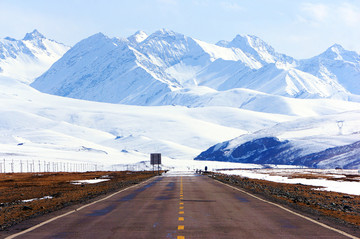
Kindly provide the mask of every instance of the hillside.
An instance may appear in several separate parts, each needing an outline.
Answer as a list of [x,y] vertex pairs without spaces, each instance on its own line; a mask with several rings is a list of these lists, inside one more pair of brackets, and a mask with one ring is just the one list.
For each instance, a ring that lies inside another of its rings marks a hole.
[[44,73],[52,64],[62,57],[64,53],[70,49],[70,47],[52,40],[48,39],[36,30],[35,29],[32,33],[27,33],[22,40],[17,40],[7,36],[5,39],[0,39],[0,76],[16,79],[28,84],[33,82],[32,81],[37,77]]
[[360,168],[359,152],[360,116],[360,111],[356,110],[337,114],[322,116],[303,118],[288,122],[280,123],[272,127],[249,134],[241,136],[229,141],[214,145],[195,158],[195,160],[209,160],[244,163],[273,164],[303,165],[308,167],[331,168],[339,167],[342,168]]

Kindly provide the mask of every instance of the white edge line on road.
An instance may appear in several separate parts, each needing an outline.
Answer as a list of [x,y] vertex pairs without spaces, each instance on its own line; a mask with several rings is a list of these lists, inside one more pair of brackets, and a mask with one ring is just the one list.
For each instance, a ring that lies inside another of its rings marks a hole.
[[259,200],[278,207],[282,209],[295,215],[305,219],[321,226],[330,230],[332,230],[340,234],[353,239],[359,239],[358,237],[351,235],[345,232],[327,225],[310,218],[301,214],[295,212],[278,204],[268,201],[254,195],[243,190],[225,183],[215,180],[216,181],[229,187],[239,191],[248,195]]
[[127,190],[145,183],[157,177],[153,177],[149,179],[148,179],[143,182],[140,183],[126,188],[116,192],[106,197],[88,204],[82,206],[78,208],[48,220],[38,224],[21,232],[11,235],[5,238],[6,239],[12,239],[16,237],[24,234],[34,230],[42,226],[58,219],[64,217],[73,213],[81,210],[96,203],[103,201],[115,195]]

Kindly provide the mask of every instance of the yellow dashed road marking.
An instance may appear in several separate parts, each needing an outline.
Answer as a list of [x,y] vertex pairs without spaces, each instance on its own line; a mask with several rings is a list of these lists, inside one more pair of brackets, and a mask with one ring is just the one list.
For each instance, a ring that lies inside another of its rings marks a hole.
[[[180,183],[180,200],[184,199],[183,198],[183,181],[181,176]],[[184,205],[183,207],[184,203],[183,202],[179,202],[179,205],[182,205],[178,207],[180,208],[178,209],[182,211],[179,211],[180,216],[181,215],[185,214],[184,213]],[[184,230],[184,225],[178,225],[178,230]],[[184,217],[178,217],[178,221],[184,221]],[[185,239],[185,236],[177,236],[177,239]]]

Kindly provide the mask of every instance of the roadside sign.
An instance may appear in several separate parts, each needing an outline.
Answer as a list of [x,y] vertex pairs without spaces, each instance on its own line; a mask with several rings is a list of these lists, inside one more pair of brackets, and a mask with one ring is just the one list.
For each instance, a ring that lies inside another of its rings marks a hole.
[[159,153],[151,153],[150,159],[151,161],[151,165],[160,164],[161,164],[161,154]]
[[161,163],[161,154],[159,153],[151,153],[150,158],[150,162],[152,166],[153,164],[153,170],[154,172],[154,167],[156,163],[158,166],[158,175],[159,173],[160,168],[159,166]]

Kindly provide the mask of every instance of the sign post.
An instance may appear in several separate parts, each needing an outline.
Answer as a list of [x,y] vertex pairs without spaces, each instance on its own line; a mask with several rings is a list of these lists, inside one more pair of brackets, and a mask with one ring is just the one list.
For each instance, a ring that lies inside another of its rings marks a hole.
[[156,163],[158,166],[158,175],[159,173],[159,166],[161,163],[161,154],[159,153],[151,153],[150,158],[150,162],[152,166],[153,164],[153,173],[154,171],[154,167]]

